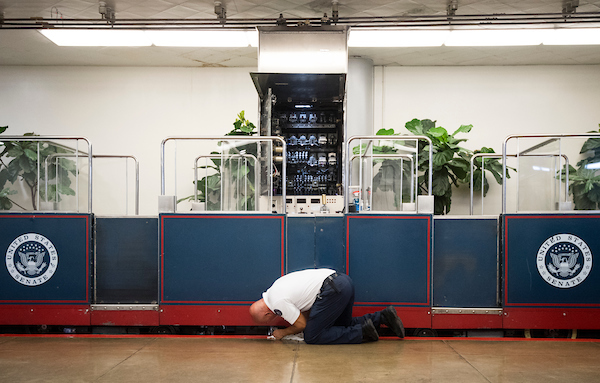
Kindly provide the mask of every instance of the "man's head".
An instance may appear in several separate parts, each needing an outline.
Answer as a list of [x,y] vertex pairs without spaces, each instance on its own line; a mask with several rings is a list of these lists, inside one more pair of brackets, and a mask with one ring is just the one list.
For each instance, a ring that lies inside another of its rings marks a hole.
[[260,299],[252,304],[249,310],[252,317],[255,322],[259,324],[266,324],[270,322],[278,316],[272,312],[268,307],[264,301],[264,299]]

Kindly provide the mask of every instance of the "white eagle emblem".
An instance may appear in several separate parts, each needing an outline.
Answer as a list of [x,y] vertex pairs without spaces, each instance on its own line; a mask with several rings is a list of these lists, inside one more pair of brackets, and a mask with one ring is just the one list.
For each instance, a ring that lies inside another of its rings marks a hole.
[[52,242],[44,236],[38,233],[25,233],[14,239],[9,246],[6,252],[5,259],[6,268],[13,279],[20,284],[31,287],[38,286],[47,282],[53,276],[57,269],[59,261],[59,256],[57,250]]
[[24,253],[19,251],[20,262],[15,262],[15,265],[20,272],[26,273],[31,276],[39,274],[43,270],[47,264],[46,262],[43,262],[44,254],[43,252],[30,252]]
[[553,274],[557,276],[563,277],[569,277],[573,275],[581,266],[580,264],[577,264],[578,253],[574,252],[568,253],[559,253],[557,254],[551,253],[552,263],[547,265],[548,270]]
[[536,265],[539,273],[544,281],[554,287],[562,289],[568,289],[577,286],[585,281],[592,271],[593,256],[590,247],[579,237],[573,234],[565,233],[556,234],[546,239],[539,249],[536,255]]

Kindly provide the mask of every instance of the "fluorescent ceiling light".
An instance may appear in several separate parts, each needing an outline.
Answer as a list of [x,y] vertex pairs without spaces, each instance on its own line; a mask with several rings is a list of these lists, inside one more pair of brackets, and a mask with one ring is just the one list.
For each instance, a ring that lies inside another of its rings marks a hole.
[[375,29],[351,29],[348,42],[348,47],[422,47],[443,46],[533,46],[542,44],[547,45],[600,45],[600,28],[577,28],[543,29],[529,28],[531,29],[503,29],[439,30],[397,30]]
[[165,30],[163,31],[146,31],[146,33],[154,45],[159,46],[190,47],[246,47],[250,46],[254,47],[258,47],[258,34],[256,31],[234,30],[210,30],[188,31]]
[[143,31],[139,30],[99,29],[101,30],[73,29],[44,29],[39,31],[57,45],[62,46],[149,46],[152,44]]
[[600,45],[600,28],[573,28],[571,29],[560,29],[552,30],[544,41],[544,45]]
[[59,29],[44,29],[39,31],[58,46],[148,46],[152,45],[159,46],[186,47],[258,47],[258,33],[254,30],[204,30],[198,31],[176,30],[145,31],[140,30],[104,29],[91,30],[85,29]]
[[[600,45],[600,28],[580,28],[532,29],[513,29],[445,30],[351,29],[348,41],[348,47],[416,47],[455,46],[506,46],[549,45]],[[101,29],[61,29],[40,29],[42,34],[59,46],[147,46],[198,47],[258,47],[258,32],[254,30],[145,30]]]
[[349,47],[419,47],[440,46],[443,44],[450,32],[446,30],[351,30],[349,35],[348,44]]
[[444,44],[447,46],[525,46],[538,45],[542,44],[545,36],[549,30],[537,29],[509,29],[505,30],[452,30]]

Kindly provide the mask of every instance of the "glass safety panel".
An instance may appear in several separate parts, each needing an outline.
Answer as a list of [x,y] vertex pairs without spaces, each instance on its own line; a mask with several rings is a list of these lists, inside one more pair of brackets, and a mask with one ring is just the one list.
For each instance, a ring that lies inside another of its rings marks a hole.
[[77,137],[22,136],[4,136],[0,142],[0,210],[21,211],[52,211],[91,212],[91,157],[89,143],[85,138]]
[[[366,138],[354,137],[349,145],[350,156],[349,161],[348,211],[353,212],[371,211],[376,212],[399,212],[403,211],[412,212],[416,211],[415,195],[419,194],[418,172],[419,154],[426,154],[422,149],[423,144],[417,139],[412,139],[396,137],[390,138]],[[426,186],[422,185],[424,194],[428,191]]]
[[577,134],[545,134],[522,136],[510,136],[505,141],[503,158],[507,159],[507,166],[513,166],[511,177],[503,186],[503,212],[517,212],[592,210],[598,210],[600,199],[600,181],[596,178],[600,160],[600,133],[579,133]]
[[281,138],[261,137],[186,137],[170,138],[163,141],[163,159],[162,170],[163,196],[176,195],[176,206],[174,210],[180,212],[190,211],[237,212],[274,212],[273,192],[277,184],[281,186],[284,176],[278,172],[275,163],[284,162],[284,157],[280,154],[285,143]]

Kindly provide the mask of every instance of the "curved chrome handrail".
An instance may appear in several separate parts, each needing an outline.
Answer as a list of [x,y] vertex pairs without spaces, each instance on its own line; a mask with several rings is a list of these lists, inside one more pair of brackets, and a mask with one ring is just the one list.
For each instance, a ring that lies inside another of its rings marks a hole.
[[[135,215],[139,215],[139,162],[135,156],[131,155],[93,155],[92,158],[130,158],[134,160],[136,178],[135,185]],[[43,174],[48,174],[48,163],[49,159],[52,160],[55,158],[66,158],[79,157],[75,154],[63,153],[55,153],[46,157],[44,164],[45,173]],[[45,190],[46,202],[48,202],[48,182],[45,182]],[[128,183],[126,178],[126,188]],[[126,211],[128,210],[126,207]]]
[[[345,211],[348,212],[349,202],[349,179],[350,157],[349,153],[351,153],[350,144],[352,141],[359,140],[370,140],[368,146],[372,140],[385,141],[400,141],[423,140],[428,143],[430,148],[432,147],[432,142],[430,138],[426,136],[417,135],[411,136],[393,136],[371,135],[364,136],[353,136],[348,139],[346,143],[345,154],[346,152],[345,161],[345,196],[346,194],[345,202]],[[432,171],[428,171],[428,196],[432,196]],[[431,169],[432,165],[432,151],[428,150],[428,162]]]
[[285,203],[286,199],[286,157],[285,153],[287,153],[285,140],[281,137],[277,136],[260,136],[256,137],[252,136],[171,136],[162,140],[160,152],[161,172],[161,195],[164,196],[166,187],[165,182],[166,182],[165,175],[165,146],[168,141],[185,140],[218,141],[222,142],[237,141],[262,142],[270,141],[273,142],[280,142],[283,148],[282,161],[282,195],[283,201],[282,206],[283,212],[285,215],[286,205]]
[[[1,136],[0,141],[33,141],[38,142],[37,161],[37,167],[38,187],[36,195],[37,205],[39,211],[40,198],[39,187],[40,169],[39,146],[39,142],[42,142],[54,140],[75,140],[77,141],[82,140],[86,142],[88,147],[87,158],[88,156],[88,170],[89,174],[88,183],[89,192],[88,193],[88,213],[92,214],[92,157],[93,159],[92,150],[92,144],[86,137],[80,136]],[[77,153],[80,150],[75,149]]]
[[[508,142],[512,139],[527,138],[547,138],[551,139],[570,138],[600,138],[600,133],[575,133],[571,134],[540,134],[518,135],[510,135],[506,137],[503,143],[502,152],[503,180],[507,179],[506,178],[506,174],[507,170],[506,164],[507,150],[507,146]],[[502,213],[505,214],[506,212],[506,182],[503,182],[502,187]]]

